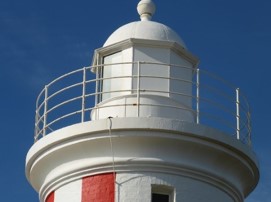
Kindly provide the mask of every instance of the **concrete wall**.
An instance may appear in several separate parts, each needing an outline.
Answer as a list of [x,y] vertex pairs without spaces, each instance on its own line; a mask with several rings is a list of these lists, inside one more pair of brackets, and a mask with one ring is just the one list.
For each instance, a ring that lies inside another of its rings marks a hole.
[[115,202],[151,202],[151,198],[152,188],[153,185],[165,185],[165,187],[173,187],[172,202],[234,202],[234,200],[225,192],[217,187],[211,185],[206,182],[198,181],[192,178],[160,173],[150,172],[144,172],[140,173],[129,173],[117,174],[116,181],[116,191]]
[[73,181],[60,187],[49,194],[44,202],[101,202],[114,202],[115,195],[114,176],[116,176],[112,173],[103,173],[105,174],[94,175],[85,177],[81,179]]
[[114,173],[107,173],[98,175],[88,176],[78,180],[69,183],[62,186],[49,194],[45,202],[89,202],[93,201],[98,202],[151,202],[151,197],[152,193],[166,193],[170,195],[170,202],[236,202],[232,197],[223,190],[206,182],[194,179],[190,177],[181,176],[170,174],[151,172],[128,172],[124,173],[116,173],[116,181],[114,181]]

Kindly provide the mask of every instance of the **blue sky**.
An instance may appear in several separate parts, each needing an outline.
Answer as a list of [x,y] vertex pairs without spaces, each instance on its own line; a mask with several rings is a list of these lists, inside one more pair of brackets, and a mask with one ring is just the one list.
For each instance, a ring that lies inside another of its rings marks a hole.
[[[101,47],[110,34],[118,27],[132,21],[140,20],[136,11],[137,0],[101,1],[93,1],[87,0],[73,1],[1,0],[0,5],[0,89],[1,93],[0,108],[1,143],[0,152],[1,167],[0,178],[1,200],[10,202],[25,201],[33,202],[38,200],[38,196],[33,190],[25,178],[24,171],[25,157],[28,150],[33,143],[35,100],[40,90],[53,79],[72,70],[90,65],[94,49]],[[252,109],[253,134],[252,138],[254,150],[258,157],[260,164],[261,179],[255,191],[247,198],[245,202],[265,202],[271,198],[271,153],[269,127],[271,110],[270,79],[271,71],[269,62],[271,42],[271,0],[206,0],[174,0],[160,1],[156,0],[157,11],[153,20],[163,23],[174,29],[183,38],[189,50],[201,59],[200,68],[214,72],[240,87],[247,96]]]

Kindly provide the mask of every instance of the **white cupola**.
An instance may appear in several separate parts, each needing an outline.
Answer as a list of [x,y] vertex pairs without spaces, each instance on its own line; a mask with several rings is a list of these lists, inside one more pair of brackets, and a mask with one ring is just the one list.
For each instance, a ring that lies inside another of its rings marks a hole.
[[[109,113],[111,117],[161,117],[177,119],[193,122],[195,121],[195,115],[190,110],[192,103],[192,76],[199,60],[188,51],[182,39],[170,28],[163,24],[151,21],[152,17],[155,12],[155,6],[153,2],[149,0],[139,1],[137,9],[140,16],[141,20],[127,24],[117,29],[107,40],[102,48],[96,50],[93,65],[98,67],[95,69],[97,77],[100,81],[98,87],[100,96],[97,100],[97,109],[92,111],[91,120],[107,118]],[[184,110],[176,110],[176,108]]]

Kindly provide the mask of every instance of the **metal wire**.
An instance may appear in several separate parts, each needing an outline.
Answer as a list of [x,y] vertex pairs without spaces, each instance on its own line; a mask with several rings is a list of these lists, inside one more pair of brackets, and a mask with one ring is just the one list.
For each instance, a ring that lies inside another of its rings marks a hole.
[[109,116],[108,118],[109,122],[109,126],[108,130],[110,142],[111,153],[112,157],[112,166],[114,178],[114,181],[116,181],[116,177],[115,174],[116,176],[115,167],[115,157],[113,145],[112,138],[112,131],[111,133],[112,127],[112,118],[114,118]]

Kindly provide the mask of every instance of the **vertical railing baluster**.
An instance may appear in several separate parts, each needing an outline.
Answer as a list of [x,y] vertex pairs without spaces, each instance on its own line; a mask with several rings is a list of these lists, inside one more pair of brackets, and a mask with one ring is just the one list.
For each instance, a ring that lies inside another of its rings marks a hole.
[[34,141],[36,142],[38,138],[38,135],[40,131],[39,116],[40,118],[39,113],[39,109],[38,111],[39,105],[37,104],[39,99],[37,99],[36,103],[35,118],[35,126],[34,137]]
[[94,67],[96,72],[96,76],[95,83],[96,83],[95,90],[95,104],[93,109],[95,110],[95,120],[99,119],[98,118],[98,108],[96,108],[97,105],[100,100],[100,94],[101,96],[100,91],[101,91],[100,86],[101,85],[100,82],[101,84],[100,78],[101,80],[100,71],[101,71],[100,69],[101,67],[97,65],[95,66],[97,67]]
[[85,120],[85,104],[86,88],[86,67],[84,67],[83,70],[83,74],[82,89],[82,100],[81,115],[81,122],[84,122]]
[[196,117],[197,115],[196,119],[196,123],[199,124],[200,122],[200,99],[199,95],[200,97],[200,73],[199,69],[197,69],[196,84],[196,90],[197,88],[196,93]]
[[99,79],[99,73],[100,69],[99,71],[99,66],[97,66],[92,68],[95,68],[96,73],[96,77],[95,84],[96,82],[95,91],[95,106],[98,104],[99,100],[98,101],[98,96],[100,96],[100,94],[98,94],[100,82],[99,81],[100,77]]
[[43,136],[47,135],[46,134],[47,126],[47,118],[48,102],[48,87],[46,84],[45,89],[45,90],[44,94],[45,92],[44,99],[44,108],[43,123]]
[[34,141],[35,143],[37,139],[37,135],[39,130],[37,125],[38,121],[38,111],[36,108],[35,117],[35,124],[34,137]]
[[239,141],[240,138],[240,107],[239,92],[239,88],[237,88],[236,91],[236,136]]
[[137,73],[138,71],[137,80],[137,115],[139,118],[140,114],[140,64],[141,66],[140,61],[138,61],[137,64]]

